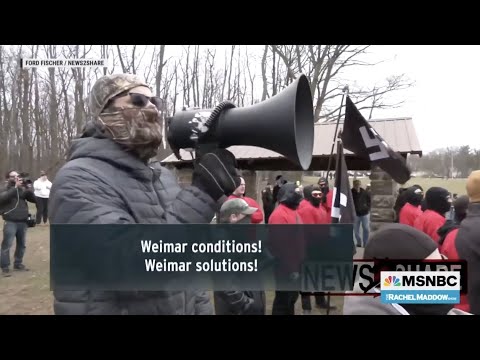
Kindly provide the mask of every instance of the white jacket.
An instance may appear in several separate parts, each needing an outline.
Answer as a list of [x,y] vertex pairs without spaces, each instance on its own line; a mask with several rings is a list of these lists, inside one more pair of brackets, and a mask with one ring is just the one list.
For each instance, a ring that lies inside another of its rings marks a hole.
[[52,188],[52,183],[48,180],[44,181],[37,179],[34,183],[34,193],[36,197],[45,198],[49,198],[50,192],[51,186]]

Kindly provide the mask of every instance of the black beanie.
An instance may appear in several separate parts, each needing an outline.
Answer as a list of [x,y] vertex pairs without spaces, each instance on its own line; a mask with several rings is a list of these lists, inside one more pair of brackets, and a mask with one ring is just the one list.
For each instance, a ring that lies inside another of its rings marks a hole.
[[278,202],[285,205],[290,208],[292,209],[296,209],[300,203],[302,199],[303,198],[301,194],[295,191],[298,187],[296,184],[292,183],[285,183],[280,189],[278,195]]
[[432,210],[442,215],[449,211],[451,206],[451,202],[447,201],[450,195],[446,189],[439,187],[430,187],[427,191],[425,195],[427,209]]
[[469,198],[466,194],[457,198],[454,203],[455,215],[455,219],[457,222],[461,222],[466,216],[469,203]]
[[303,190],[304,198],[308,200],[311,200],[309,199],[313,196],[311,194],[313,190],[313,185],[308,185],[303,188]]
[[407,203],[409,203],[414,206],[420,206],[423,199],[423,193],[422,189],[416,186],[412,186],[405,191],[405,199]]
[[364,259],[380,259],[389,258],[391,259],[420,260],[424,259],[433,253],[438,247],[434,240],[424,233],[410,226],[402,224],[389,224],[382,227],[371,236],[365,248]]

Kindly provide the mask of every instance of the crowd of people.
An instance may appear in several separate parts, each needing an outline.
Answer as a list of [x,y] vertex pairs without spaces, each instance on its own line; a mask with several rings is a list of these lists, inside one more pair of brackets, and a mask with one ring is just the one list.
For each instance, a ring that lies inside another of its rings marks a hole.
[[[0,192],[0,212],[5,220],[0,262],[4,276],[10,276],[10,249],[17,238],[13,269],[28,270],[23,262],[28,224],[27,220],[31,217],[27,201],[37,205],[35,224],[137,224],[170,224],[211,223],[214,218],[218,223],[289,224],[328,224],[332,222],[331,212],[333,194],[326,178],[320,178],[317,184],[304,186],[278,175],[274,186],[268,185],[262,192],[263,211],[255,199],[247,196],[246,182],[240,175],[234,154],[224,149],[217,149],[205,154],[195,162],[191,185],[181,187],[173,173],[154,159],[163,138],[160,119],[163,107],[161,99],[154,97],[151,88],[138,76],[126,74],[106,75],[95,82],[90,92],[89,105],[92,116],[79,138],[73,140],[67,162],[57,173],[53,185],[43,171],[33,184],[25,181],[17,171],[8,171],[5,189]],[[423,195],[423,189],[416,185],[401,191],[395,205],[397,224],[386,226],[374,234],[370,234],[371,197],[369,187],[363,188],[359,180],[354,181],[352,191],[356,214],[354,236],[357,246],[365,248],[365,257],[399,257],[417,259],[447,257],[467,259],[469,263],[469,295],[458,308],[480,314],[480,248],[476,245],[480,236],[480,172],[476,171],[468,178],[467,195],[459,197],[453,204],[447,189],[432,187]],[[265,293],[260,291],[215,291],[212,301],[205,290],[167,291],[85,291],[54,290],[54,314],[266,314]],[[272,311],[273,315],[294,315],[296,303],[300,297],[304,315],[312,313],[311,296],[319,308],[332,309],[322,293],[303,293],[296,291],[276,291]],[[378,305],[379,298],[353,297],[345,301],[344,313],[399,313],[419,314],[423,312],[445,314],[453,307],[406,307],[401,310]]]
[[[439,259],[466,260],[468,265],[468,294],[461,294],[459,304],[407,304],[403,306],[396,304],[384,304],[377,298],[346,298],[344,308],[344,314],[363,314],[419,315],[474,314],[480,314],[480,249],[478,245],[480,237],[480,171],[472,171],[466,182],[466,195],[451,194],[447,189],[440,187],[430,187],[425,193],[422,187],[418,185],[400,189],[394,207],[396,224],[386,225],[371,236],[364,253],[364,259],[381,259],[388,258],[420,260],[427,259]],[[371,289],[373,293],[379,289]]]

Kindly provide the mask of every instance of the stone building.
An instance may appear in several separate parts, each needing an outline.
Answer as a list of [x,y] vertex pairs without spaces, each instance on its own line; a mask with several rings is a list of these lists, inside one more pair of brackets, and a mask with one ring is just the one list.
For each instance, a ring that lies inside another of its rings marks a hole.
[[[236,157],[241,171],[246,183],[247,196],[253,197],[261,204],[261,191],[269,181],[273,184],[276,175],[282,174],[290,181],[301,180],[304,173],[298,166],[278,153],[263,148],[248,146],[233,146],[228,148]],[[346,165],[349,171],[369,171],[372,196],[371,229],[375,230],[383,223],[393,222],[394,217],[393,207],[399,186],[390,176],[378,168],[372,168],[369,160],[362,159],[345,150]],[[415,154],[421,156],[422,154],[412,118],[393,118],[388,119],[369,120],[369,122],[391,147],[398,152],[405,158],[409,155]],[[336,123],[320,123],[315,125],[314,144],[312,163],[308,171],[309,175],[313,171],[326,171],[330,165],[330,170],[334,172],[336,160],[336,143],[333,149],[332,159],[329,161],[332,151],[332,143],[335,132]],[[160,162],[166,166],[174,170],[181,184],[191,184],[192,162],[190,153],[181,150],[180,155],[183,160],[179,160],[172,154]],[[334,180],[329,180],[332,189]],[[339,132],[342,127],[342,123],[339,124]]]

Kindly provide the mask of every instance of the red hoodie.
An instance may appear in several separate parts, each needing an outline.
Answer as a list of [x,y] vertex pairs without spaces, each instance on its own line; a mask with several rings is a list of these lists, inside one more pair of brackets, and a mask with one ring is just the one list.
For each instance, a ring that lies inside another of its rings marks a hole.
[[[279,269],[280,273],[286,273],[299,272],[301,265],[305,255],[304,242],[303,236],[302,238],[293,239],[289,237],[290,232],[283,230],[281,226],[272,228],[270,225],[270,230],[269,232],[272,237],[271,242],[271,251],[273,256],[280,260],[283,266]],[[269,220],[269,225],[294,224],[303,224],[302,219],[296,210],[293,210],[283,204],[279,204],[271,214]]]
[[[454,229],[447,234],[443,243],[440,248],[440,252],[444,255],[450,260],[459,260],[460,258],[457,251],[455,242],[458,232],[458,228]],[[463,293],[460,297],[460,304],[456,304],[454,307],[467,312],[470,312],[470,307],[468,301],[468,295],[463,295]]]
[[331,223],[331,213],[333,197],[333,192],[334,191],[330,190],[329,191],[326,198],[326,202],[322,203],[322,205],[326,211],[327,215],[328,223]]
[[408,225],[413,227],[416,219],[418,217],[423,213],[420,208],[409,203],[406,203],[401,209],[399,215],[399,223],[402,224]]
[[245,200],[250,207],[254,207],[258,209],[255,213],[252,214],[251,219],[251,223],[255,224],[260,223],[262,223],[264,219],[264,216],[258,203],[253,199],[249,197],[244,196],[242,197],[231,194],[228,198],[229,199],[241,198],[241,199]]
[[432,210],[426,210],[422,214],[418,216],[414,222],[414,227],[419,230],[430,236],[437,244],[440,237],[437,232],[439,228],[443,226],[446,220],[443,216]]
[[329,218],[327,212],[323,206],[315,207],[307,200],[303,200],[299,207],[298,212],[304,224],[326,224],[330,223]]

